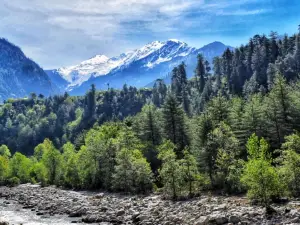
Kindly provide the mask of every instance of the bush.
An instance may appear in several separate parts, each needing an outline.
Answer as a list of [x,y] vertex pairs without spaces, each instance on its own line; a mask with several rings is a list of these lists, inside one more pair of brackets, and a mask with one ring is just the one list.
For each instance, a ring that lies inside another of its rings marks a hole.
[[274,197],[280,197],[283,193],[285,189],[284,183],[280,182],[279,176],[276,170],[272,165],[272,161],[269,153],[268,152],[269,147],[266,141],[261,137],[260,141],[256,135],[252,135],[249,139],[247,145],[247,149],[249,156],[249,160],[246,164],[241,178],[241,182],[246,186],[248,190],[247,194],[250,199],[257,200],[268,209],[271,201]]
[[20,179],[17,177],[13,177],[9,179],[8,180],[7,185],[11,187],[18,186],[20,183]]

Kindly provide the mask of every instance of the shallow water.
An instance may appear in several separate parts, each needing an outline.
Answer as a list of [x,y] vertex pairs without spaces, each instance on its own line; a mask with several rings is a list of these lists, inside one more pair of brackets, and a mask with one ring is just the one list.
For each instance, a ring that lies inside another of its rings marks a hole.
[[[23,209],[22,206],[18,205],[11,201],[8,201],[12,204],[5,204],[3,199],[0,199],[0,222],[5,221],[5,222],[9,222],[9,224],[13,224],[17,225],[21,224],[26,225],[48,225],[52,224],[59,225],[67,225],[72,224],[71,221],[80,221],[80,218],[70,218],[66,216],[62,215],[58,215],[52,216],[49,215],[37,216],[35,211],[31,211],[31,209]],[[84,224],[82,223],[75,223],[78,224]]]

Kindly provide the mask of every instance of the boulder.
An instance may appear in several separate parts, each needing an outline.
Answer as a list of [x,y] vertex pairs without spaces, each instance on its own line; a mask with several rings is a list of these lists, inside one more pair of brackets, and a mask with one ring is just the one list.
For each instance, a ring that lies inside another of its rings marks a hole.
[[241,221],[239,217],[235,215],[231,215],[229,218],[229,222],[235,224],[237,224]]

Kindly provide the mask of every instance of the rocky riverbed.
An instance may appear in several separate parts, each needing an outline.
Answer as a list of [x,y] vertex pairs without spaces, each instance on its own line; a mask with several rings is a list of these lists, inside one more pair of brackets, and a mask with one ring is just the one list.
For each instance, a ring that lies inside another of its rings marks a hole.
[[[114,194],[90,192],[78,192],[66,190],[62,190],[54,187],[45,187],[43,188],[38,185],[31,185],[27,184],[11,188],[5,187],[0,187],[0,195],[1,199],[0,203],[8,205],[15,204],[37,216],[45,217],[49,220],[47,224],[58,224],[59,219],[68,216],[68,222],[60,224],[79,223],[92,223],[104,225],[117,224],[158,225],[158,224],[165,225],[181,224],[186,225],[227,224],[300,224],[300,201],[291,201],[287,204],[275,205],[271,206],[277,211],[271,216],[266,216],[265,211],[262,207],[250,205],[246,197],[202,196],[192,200],[175,202],[168,200],[163,200],[160,195],[140,196],[125,196]],[[49,223],[52,217],[53,222]]]

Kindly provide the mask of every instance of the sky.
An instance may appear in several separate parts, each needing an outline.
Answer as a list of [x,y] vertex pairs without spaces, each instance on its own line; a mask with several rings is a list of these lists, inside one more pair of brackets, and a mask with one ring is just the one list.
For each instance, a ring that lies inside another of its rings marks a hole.
[[194,47],[200,47],[214,41],[220,41],[228,45],[235,47],[247,42],[252,35],[259,34],[269,34],[272,30],[282,34],[286,33],[291,34],[296,33],[300,22],[300,0],[294,0],[0,0],[1,4],[0,11],[0,36],[21,47],[24,53],[45,69],[51,69],[74,65],[95,55],[102,54],[112,57],[127,51],[141,47],[148,43],[156,40],[163,41],[170,39],[177,39],[185,42]]

